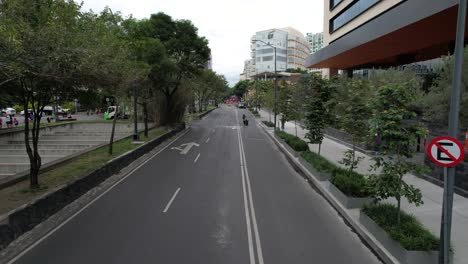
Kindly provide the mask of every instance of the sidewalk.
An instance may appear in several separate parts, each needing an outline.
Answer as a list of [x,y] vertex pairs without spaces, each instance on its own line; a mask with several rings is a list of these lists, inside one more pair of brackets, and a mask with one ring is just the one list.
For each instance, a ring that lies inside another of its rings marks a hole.
[[[408,175],[403,179],[408,183],[413,185],[421,190],[423,197],[424,204],[418,207],[409,204],[406,200],[402,202],[402,209],[408,213],[412,214],[418,218],[437,238],[440,234],[440,227],[442,207],[443,188],[440,187],[413,175]],[[454,199],[452,225],[452,245],[455,251],[454,258],[454,263],[468,263],[468,229],[468,199],[455,194]],[[342,158],[344,152],[350,148],[346,146],[338,143],[325,137],[322,144],[321,151],[321,155],[340,166],[343,166],[338,163]],[[364,174],[369,174],[369,168],[373,163],[370,157],[362,153],[358,152],[358,156],[365,158],[360,163],[357,172]],[[295,126],[293,122],[287,122],[285,125],[285,132],[295,135]],[[297,136],[303,139],[306,131],[297,125]],[[260,109],[261,120],[269,120],[269,113]],[[310,151],[318,152],[318,145],[309,144]],[[387,202],[397,204],[392,199]],[[358,211],[354,213],[358,216]]]

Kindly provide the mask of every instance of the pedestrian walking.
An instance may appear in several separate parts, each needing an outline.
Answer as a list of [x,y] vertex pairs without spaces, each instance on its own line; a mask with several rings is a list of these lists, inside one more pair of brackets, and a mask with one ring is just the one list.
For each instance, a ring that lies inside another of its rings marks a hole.
[[13,122],[15,127],[18,127],[19,123],[17,119],[15,118],[14,117]]
[[13,121],[12,120],[12,115],[10,115],[8,116],[9,120],[7,118],[6,125],[7,123],[7,128],[11,128],[12,126]]

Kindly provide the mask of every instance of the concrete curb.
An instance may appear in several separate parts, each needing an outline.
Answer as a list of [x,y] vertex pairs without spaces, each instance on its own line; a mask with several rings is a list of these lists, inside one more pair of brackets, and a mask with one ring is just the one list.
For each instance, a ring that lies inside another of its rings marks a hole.
[[199,119],[201,119],[213,111],[217,109],[218,108],[214,108],[212,109],[207,111],[199,115],[198,116]]
[[400,262],[363,226],[359,223],[358,219],[353,218],[351,214],[347,210],[340,202],[337,198],[334,197],[324,185],[320,184],[320,181],[300,163],[296,157],[287,151],[285,147],[272,135],[268,132],[263,124],[259,123],[263,130],[285,155],[290,164],[295,168],[302,172],[303,175],[336,210],[359,236],[374,252],[385,264],[399,264]]
[[13,210],[1,216],[0,217],[0,249],[4,248],[21,235],[29,231],[42,222],[59,211],[66,206],[113,175],[119,172],[134,161],[179,132],[185,129],[185,123],[168,132],[140,146],[109,161],[104,165],[96,170],[54,189],[38,197],[32,201]]

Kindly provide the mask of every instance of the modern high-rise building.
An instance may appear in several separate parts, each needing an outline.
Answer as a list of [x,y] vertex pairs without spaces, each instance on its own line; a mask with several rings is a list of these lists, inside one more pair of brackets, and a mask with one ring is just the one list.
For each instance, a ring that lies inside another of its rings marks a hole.
[[309,47],[311,51],[311,53],[314,53],[321,49],[323,46],[323,32],[319,32],[321,33],[307,33],[306,38],[309,45]]
[[[351,76],[354,70],[369,68],[382,68],[403,65],[433,59],[453,52],[456,32],[458,0],[429,1],[424,0],[324,0],[324,26],[323,37],[324,47],[307,58],[307,68],[323,68],[322,74],[329,77],[337,74],[338,70],[343,70]],[[465,31],[465,43],[467,39],[467,31]]]
[[266,30],[257,32],[251,39],[251,59],[249,63],[248,72],[244,71],[248,77],[252,77],[254,75],[269,72],[274,72],[275,65],[274,50],[273,48],[261,42],[262,41],[276,47],[276,68],[277,72],[285,71],[288,69],[305,69],[305,60],[310,53],[310,50],[306,39],[302,33],[295,29],[289,27],[287,28]]

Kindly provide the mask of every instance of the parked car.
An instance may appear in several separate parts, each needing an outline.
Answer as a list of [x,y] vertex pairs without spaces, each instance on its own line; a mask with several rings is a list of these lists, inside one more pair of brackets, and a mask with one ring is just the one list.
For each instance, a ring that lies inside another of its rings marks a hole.
[[243,102],[239,102],[238,107],[239,108],[245,108],[245,103]]
[[2,115],[5,116],[15,116],[16,114],[16,110],[10,107],[8,107],[6,108],[1,110]]

